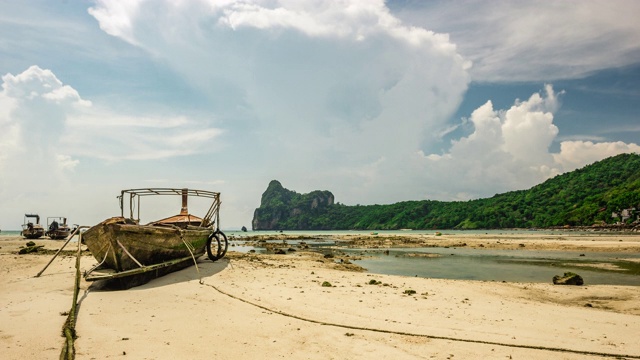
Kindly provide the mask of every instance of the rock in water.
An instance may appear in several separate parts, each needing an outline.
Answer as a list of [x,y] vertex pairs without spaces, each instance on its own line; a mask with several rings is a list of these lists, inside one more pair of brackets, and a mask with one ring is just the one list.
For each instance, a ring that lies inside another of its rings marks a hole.
[[580,275],[570,272],[566,272],[563,276],[555,275],[553,278],[553,283],[556,285],[583,285],[584,283],[583,279]]

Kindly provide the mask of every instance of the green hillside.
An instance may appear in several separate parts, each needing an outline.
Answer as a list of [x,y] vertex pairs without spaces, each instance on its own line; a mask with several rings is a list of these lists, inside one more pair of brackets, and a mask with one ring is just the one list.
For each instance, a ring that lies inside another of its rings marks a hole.
[[[596,224],[609,224],[622,221],[629,223],[637,219],[640,208],[640,154],[621,154],[550,179],[530,189],[499,194],[489,198],[460,202],[447,202],[426,200],[401,202],[388,205],[349,206],[341,204],[334,204],[334,196],[328,191],[315,191],[308,194],[300,194],[286,189],[277,181],[272,181],[263,195],[260,207],[254,211],[253,230],[334,230],[437,229],[488,229],[511,228],[544,228],[562,226],[590,226]],[[630,218],[612,217],[612,213],[622,214],[623,209],[635,209],[628,211]]]

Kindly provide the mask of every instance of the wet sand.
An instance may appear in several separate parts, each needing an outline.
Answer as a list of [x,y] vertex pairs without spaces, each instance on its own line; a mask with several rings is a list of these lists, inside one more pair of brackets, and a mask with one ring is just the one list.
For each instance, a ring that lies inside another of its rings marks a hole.
[[[199,259],[198,269],[191,267],[128,290],[120,291],[100,290],[97,285],[82,281],[76,327],[76,359],[128,358],[133,359],[215,358],[286,359],[570,359],[640,358],[640,288],[627,286],[555,286],[551,284],[445,280],[367,274],[354,265],[340,263],[316,253],[297,251],[282,255],[239,254],[231,251],[226,259],[213,263],[204,257]],[[27,242],[15,237],[0,236],[0,348],[5,359],[58,358],[64,341],[61,329],[71,306],[75,272],[75,255],[64,251],[39,278],[34,277],[52,257],[51,253],[17,255],[17,250]],[[485,248],[507,246],[557,250],[636,252],[640,249],[640,235],[563,236],[554,238],[533,234],[516,238],[512,235],[454,236],[445,234],[439,236],[431,235],[408,239],[385,239],[379,236],[362,237],[369,247],[384,247],[395,241],[413,244],[431,242],[442,245],[447,241]],[[52,251],[63,245],[61,241],[35,240]],[[96,261],[85,252],[81,262],[82,271],[90,268]]]

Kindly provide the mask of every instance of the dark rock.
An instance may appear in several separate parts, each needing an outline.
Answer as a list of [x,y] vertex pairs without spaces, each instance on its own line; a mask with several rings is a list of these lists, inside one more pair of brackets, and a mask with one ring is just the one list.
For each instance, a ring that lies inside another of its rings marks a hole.
[[553,284],[558,285],[583,285],[584,283],[583,279],[580,275],[570,272],[566,272],[563,276],[555,275],[553,278]]

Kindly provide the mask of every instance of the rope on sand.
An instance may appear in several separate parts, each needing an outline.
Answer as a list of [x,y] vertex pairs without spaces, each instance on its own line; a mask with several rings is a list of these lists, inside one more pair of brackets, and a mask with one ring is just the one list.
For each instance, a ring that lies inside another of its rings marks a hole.
[[82,243],[81,239],[81,235],[79,235],[78,243],[78,247],[76,259],[76,269],[74,289],[73,302],[67,318],[63,326],[62,330],[65,341],[59,359],[62,360],[71,360],[75,359],[75,354],[74,341],[76,337],[75,327],[77,311],[77,301],[79,293],[80,283],[80,269],[81,247]]
[[296,315],[286,313],[278,310],[274,310],[267,307],[233,295],[226,292],[213,285],[204,283],[210,287],[222,294],[255,307],[280,315],[311,323],[348,329],[400,335],[406,336],[427,338],[430,339],[455,341],[507,347],[559,352],[615,358],[621,358],[640,359],[640,355],[632,355],[608,353],[561,348],[530,345],[502,343],[498,342],[479,340],[449,337],[424,334],[419,334],[395,331],[355,326],[325,322],[306,318]]

